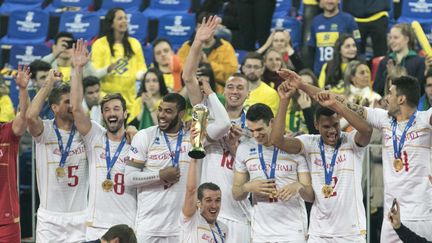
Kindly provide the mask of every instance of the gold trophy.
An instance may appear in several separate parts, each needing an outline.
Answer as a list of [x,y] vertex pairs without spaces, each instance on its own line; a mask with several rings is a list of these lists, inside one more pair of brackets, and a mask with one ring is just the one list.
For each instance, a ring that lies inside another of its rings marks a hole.
[[201,142],[205,135],[205,132],[207,124],[207,118],[209,113],[208,109],[205,105],[201,104],[198,104],[193,107],[192,112],[192,127],[196,129],[195,130],[199,131],[199,136],[195,137],[192,143],[192,148],[189,152],[188,155],[192,158],[196,159],[200,159],[204,158],[206,154]]

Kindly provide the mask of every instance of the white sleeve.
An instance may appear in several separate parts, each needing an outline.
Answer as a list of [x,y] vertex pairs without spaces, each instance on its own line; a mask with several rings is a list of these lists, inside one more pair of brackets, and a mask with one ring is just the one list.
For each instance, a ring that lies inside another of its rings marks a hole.
[[105,131],[105,128],[104,128],[93,120],[91,120],[91,128],[89,132],[84,136],[83,135],[83,139],[87,147],[90,148],[94,141],[101,138],[101,135],[103,135]]
[[240,173],[244,173],[248,172],[245,162],[245,157],[244,159],[245,151],[245,146],[243,146],[240,144],[237,149],[235,161],[235,171],[242,172]]
[[49,124],[53,122],[50,120],[43,120],[43,131],[39,136],[35,137],[34,138],[35,142],[38,143],[45,143],[47,140],[48,135],[54,128]]
[[212,93],[212,94],[208,96],[208,106],[210,114],[209,117],[209,123],[207,127],[207,133],[210,139],[214,140],[218,140],[222,138],[226,134],[227,134],[231,126],[231,122],[225,108],[222,104],[217,97],[216,93]]
[[294,138],[297,138],[302,144],[302,148],[300,152],[297,154],[307,155],[307,154],[309,151],[310,146],[310,142],[312,137],[311,135],[303,134],[305,135],[301,135]]
[[377,129],[382,129],[384,122],[388,121],[389,119],[388,113],[386,110],[378,108],[372,108],[364,107],[366,111],[366,121],[373,127]]
[[134,160],[145,161],[147,160],[148,150],[149,145],[151,141],[150,140],[149,133],[153,127],[141,130],[134,136],[131,144],[131,148],[129,152],[129,157],[132,161]]
[[305,158],[303,155],[299,155],[297,156],[296,157],[296,162],[298,163],[297,166],[297,172],[300,173],[309,173],[310,171]]

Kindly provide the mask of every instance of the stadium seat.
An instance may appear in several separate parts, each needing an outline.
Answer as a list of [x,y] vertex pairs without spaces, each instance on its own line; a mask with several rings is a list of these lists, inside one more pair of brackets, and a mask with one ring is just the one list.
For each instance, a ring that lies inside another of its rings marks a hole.
[[373,85],[374,79],[375,81],[376,74],[379,64],[384,57],[385,56],[378,56],[380,57],[376,57],[372,59],[372,63],[371,78],[371,83],[372,81],[371,85]]
[[110,9],[119,7],[125,9],[126,13],[130,13],[139,11],[141,6],[142,1],[140,0],[103,0],[101,8],[96,13],[100,16],[104,16]]
[[289,17],[285,18],[273,18],[272,23],[272,30],[277,29],[284,29],[288,30],[291,36],[291,39],[293,43],[294,47],[294,49],[298,49],[300,47],[301,41],[301,25],[300,21],[295,18]]
[[236,55],[238,62],[238,70],[240,71],[241,66],[248,52],[249,51],[243,50],[235,50]]
[[159,21],[158,34],[158,38],[164,38],[169,39],[175,52],[186,40],[187,42],[195,29],[195,17],[191,14],[168,14],[160,17]]
[[49,19],[49,14],[42,10],[34,10],[28,11],[18,10],[11,13],[9,20],[8,27],[7,35],[0,40],[0,44],[4,45],[27,44],[42,44],[46,39],[48,31]]
[[9,55],[9,63],[15,70],[18,65],[28,65],[35,60],[40,59],[46,55],[50,54],[51,52],[50,48],[45,45],[14,45],[11,49]]
[[176,14],[187,13],[189,10],[191,6],[191,1],[189,0],[150,0],[150,4],[148,8],[147,7],[143,13],[147,18],[152,19],[157,19],[164,15],[169,14]]
[[146,42],[147,35],[148,29],[148,19],[140,12],[136,12],[132,13],[127,13],[128,21],[128,29],[129,35],[139,40],[142,44]]
[[152,62],[153,64],[153,47],[149,42],[147,45],[143,45],[142,47],[145,60],[145,61],[148,67]]
[[63,12],[69,11],[78,12],[87,12],[89,9],[93,4],[93,0],[81,0],[77,1],[65,0],[52,0],[54,1],[43,10],[50,12],[48,13],[53,14],[59,14]]
[[73,12],[66,12],[61,15],[60,20],[59,31],[62,31],[72,33],[75,39],[82,38],[89,41],[98,36],[100,27],[100,20],[98,15],[93,13]]
[[12,12],[17,10],[21,10],[25,11],[30,10],[41,10],[42,8],[42,4],[45,0],[4,0],[2,5],[0,7],[0,15],[8,15]]
[[274,11],[273,18],[284,18],[288,16],[290,16],[290,12],[292,7],[292,1],[290,0],[276,0],[276,6]]
[[402,8],[401,15],[398,19],[399,24],[400,22],[410,23],[415,20],[419,21],[421,23],[424,21],[431,20],[432,12],[432,0],[405,0],[400,2],[402,2]]

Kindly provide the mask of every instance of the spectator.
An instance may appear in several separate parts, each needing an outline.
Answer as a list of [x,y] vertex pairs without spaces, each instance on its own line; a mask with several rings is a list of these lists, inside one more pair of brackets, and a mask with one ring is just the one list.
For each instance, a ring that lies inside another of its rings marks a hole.
[[333,59],[334,50],[333,47],[340,34],[345,33],[352,34],[355,40],[358,42],[360,41],[360,33],[357,24],[352,16],[339,10],[339,0],[320,0],[319,3],[324,12],[313,19],[311,29],[309,40],[307,44],[309,47],[309,60],[314,60],[313,67],[313,71],[317,76],[320,72],[323,64]]
[[166,86],[169,91],[175,92],[179,92],[183,87],[181,80],[182,65],[179,56],[175,55],[171,44],[169,40],[162,38],[155,40],[153,47],[153,66],[160,70],[163,74]]
[[282,54],[272,48],[269,48],[265,53],[263,57],[264,63],[264,72],[261,80],[271,87],[275,89],[280,85],[283,80],[276,72],[282,68],[286,68],[285,63],[284,65]]
[[265,104],[270,107],[273,113],[276,114],[279,102],[279,98],[277,92],[272,88],[261,80],[264,70],[264,64],[261,55],[255,52],[249,52],[246,56],[244,60],[243,64],[241,68],[242,72],[246,77],[248,81],[250,93],[243,106],[248,107],[256,103],[261,103]]
[[[234,49],[231,44],[227,41],[223,39],[216,37],[212,34],[207,41],[203,43],[201,62],[208,63],[210,64],[214,74],[216,83],[217,84],[216,89],[217,93],[222,93],[225,82],[229,76],[236,72],[238,65],[236,54]],[[188,55],[192,44],[194,39],[193,35],[190,40],[184,43],[178,51],[178,55],[184,65],[187,56]],[[208,19],[211,15],[208,13],[200,13],[197,19],[196,30],[200,26],[204,18]]]
[[361,36],[361,40],[359,53],[364,55],[366,51],[367,38],[370,37],[372,41],[373,57],[384,56],[387,51],[387,31],[389,16],[388,12],[390,9],[390,4],[393,4],[393,1],[383,0],[371,0],[355,1],[343,0],[343,7],[344,11],[354,16],[359,28]]
[[373,107],[374,103],[382,98],[381,96],[372,90],[370,86],[371,80],[371,72],[369,68],[366,63],[356,60],[354,60],[348,63],[345,74],[345,83],[350,84],[348,96],[348,100],[362,106]]
[[318,82],[318,86],[322,89],[332,90],[331,91],[337,94],[347,94],[349,91],[348,86],[350,85],[344,81],[344,75],[348,62],[357,58],[357,49],[356,45],[355,40],[352,35],[343,33],[336,41],[334,48],[334,55],[333,59],[323,65],[319,78]]
[[0,75],[0,105],[1,103],[0,110],[0,123],[12,121],[15,117],[15,112],[14,108],[13,103],[9,95],[9,89],[2,75]]
[[255,45],[257,41],[261,47],[264,44],[270,33],[271,22],[276,3],[276,0],[237,0],[236,3],[237,11],[239,18],[239,22],[240,42],[237,48],[244,50],[251,51],[255,50]]
[[[105,18],[106,31],[104,36],[95,41],[92,47],[92,62],[95,68],[102,70],[103,74],[101,80],[101,90],[106,93],[113,93],[118,92],[125,98],[128,110],[132,115],[134,110],[139,108],[134,106],[136,95],[136,80],[141,80],[147,68],[145,62],[141,45],[137,39],[129,37],[127,17],[123,8],[114,8],[109,10]],[[128,122],[134,119],[134,116],[129,116]]]
[[264,45],[259,48],[256,52],[262,54],[266,52],[270,47],[280,53],[283,57],[283,61],[286,67],[292,70],[297,71],[303,69],[303,64],[300,57],[294,49],[290,33],[285,29],[278,29],[271,33],[271,34]]
[[[31,83],[29,89],[29,95],[30,99],[33,99],[38,91],[40,90],[45,82],[48,75],[50,68],[51,70],[51,65],[48,63],[44,61],[40,60],[36,60],[29,64],[31,76]],[[47,101],[45,101],[39,115],[42,119],[52,119],[54,118],[54,114],[50,106]]]
[[373,87],[374,91],[381,95],[383,95],[386,90],[384,90],[387,75],[391,72],[394,67],[399,66],[405,67],[408,74],[417,78],[421,86],[421,92],[423,92],[424,82],[425,60],[416,53],[415,48],[415,35],[413,30],[409,24],[401,23],[393,26],[390,31],[389,38],[389,43],[391,52],[379,63],[376,76]]
[[137,239],[135,235],[134,230],[127,225],[125,224],[121,224],[113,226],[99,239],[94,241],[85,242],[88,243],[137,243]]
[[154,68],[149,68],[143,78],[140,89],[138,93],[140,97],[137,99],[140,99],[142,104],[141,111],[137,118],[139,122],[139,130],[144,129],[157,124],[157,109],[162,98],[164,96],[169,93],[166,86],[163,75],[158,69]]
[[429,109],[432,105],[432,71],[430,68],[426,74],[425,80],[424,95],[420,98],[419,102],[418,107],[417,109],[421,111],[425,111]]
[[97,77],[93,76],[89,76],[83,79],[84,98],[82,104],[84,111],[85,112],[89,115],[90,119],[95,121],[96,122],[101,125],[103,125],[103,119],[101,111],[101,108],[99,103],[101,98],[100,85],[100,81]]

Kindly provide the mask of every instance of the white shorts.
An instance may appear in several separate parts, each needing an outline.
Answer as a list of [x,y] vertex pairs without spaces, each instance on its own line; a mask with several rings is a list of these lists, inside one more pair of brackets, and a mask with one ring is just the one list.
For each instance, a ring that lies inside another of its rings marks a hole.
[[77,212],[69,213],[64,213],[54,212],[48,211],[40,207],[37,212],[36,240],[36,243],[49,243],[64,242],[70,243],[81,242],[85,241],[85,231],[86,211]]
[[[405,226],[418,235],[425,238],[430,241],[432,241],[432,221],[418,220],[420,221],[404,221],[402,222]],[[402,242],[393,228],[387,217],[384,217],[381,232],[381,242],[396,243],[402,243]]]
[[353,243],[366,243],[366,236],[364,235],[358,235],[339,237],[327,237],[315,236],[309,235],[309,239],[308,239],[307,243],[348,243],[346,242]]
[[87,226],[86,229],[86,241],[93,241],[101,238],[108,230],[108,228],[100,228],[92,226]]
[[137,242],[140,243],[179,243],[180,241],[180,237],[178,236],[153,236],[143,235],[137,234]]
[[233,242],[233,243],[237,242],[246,243],[250,243],[251,241],[251,233],[250,224],[246,222],[244,223],[240,223],[232,220],[219,217],[217,220],[220,221],[226,225],[228,229],[228,232],[226,242]]

